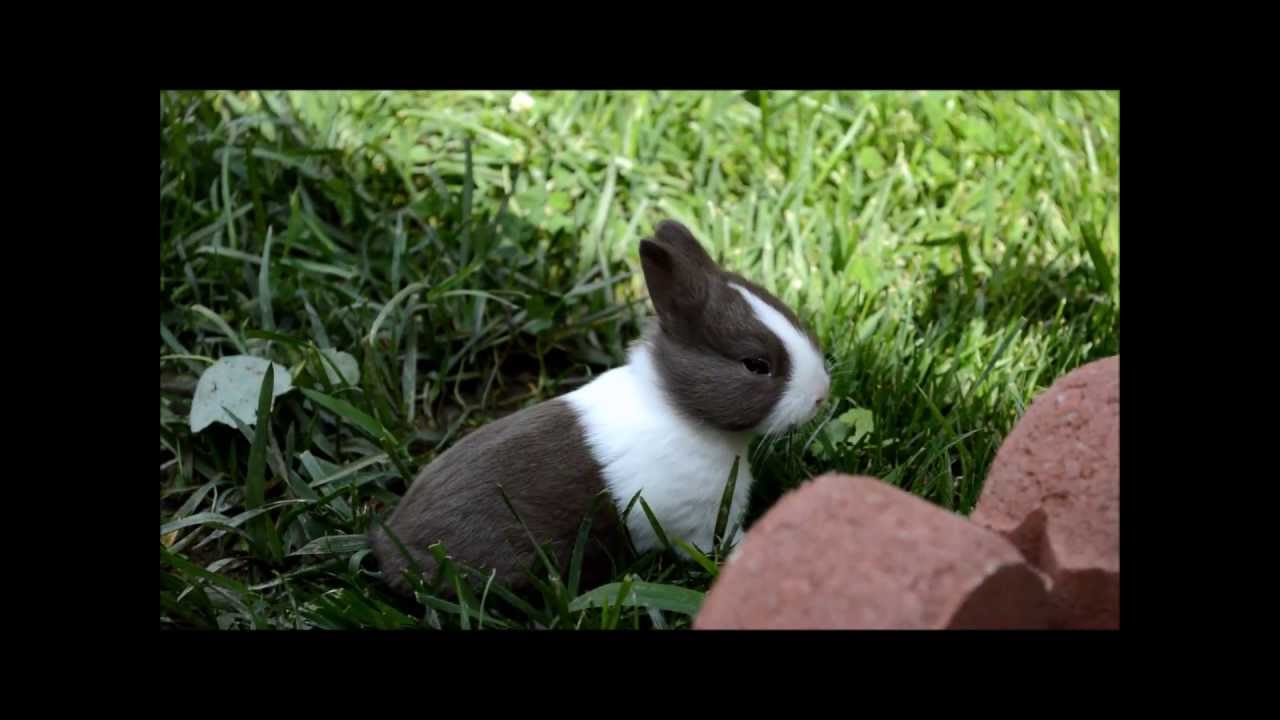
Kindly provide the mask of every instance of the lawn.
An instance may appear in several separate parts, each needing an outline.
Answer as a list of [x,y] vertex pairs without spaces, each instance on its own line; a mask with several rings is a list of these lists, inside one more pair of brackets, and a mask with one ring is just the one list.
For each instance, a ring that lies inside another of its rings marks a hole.
[[[784,492],[829,470],[875,476],[958,513],[970,512],[1000,442],[1036,394],[1074,366],[1119,352],[1119,95],[1113,92],[754,92],[515,93],[511,92],[161,93],[160,262],[160,627],[225,629],[386,628],[685,628],[718,569],[715,559],[686,563],[663,551],[618,558],[616,583],[592,589],[533,567],[541,592],[521,597],[495,585],[451,600],[433,585],[406,599],[384,589],[364,538],[373,511],[392,507],[416,472],[461,436],[489,420],[574,388],[619,363],[649,310],[636,245],[662,217],[683,221],[726,266],[755,279],[792,306],[816,331],[833,371],[832,401],[809,427],[751,447],[755,486],[747,526]],[[200,376],[223,358],[243,354],[273,361],[273,388],[290,387],[264,407],[254,386],[252,410],[267,422],[213,423],[193,433],[189,419]],[[470,570],[450,565],[438,580],[452,584]]]

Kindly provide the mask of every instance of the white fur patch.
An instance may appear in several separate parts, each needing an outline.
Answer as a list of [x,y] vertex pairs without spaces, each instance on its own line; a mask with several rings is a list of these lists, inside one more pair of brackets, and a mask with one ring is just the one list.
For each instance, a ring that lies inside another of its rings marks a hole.
[[791,365],[791,376],[782,397],[769,415],[756,430],[763,432],[777,432],[807,422],[816,414],[818,402],[826,398],[830,385],[830,379],[822,356],[808,337],[799,330],[783,315],[749,290],[734,283],[730,283],[747,301],[760,321],[778,337],[787,351]]
[[[720,501],[736,454],[740,459],[728,527],[736,527],[746,509],[753,481],[748,462],[749,434],[728,433],[685,418],[666,399],[646,345],[636,345],[631,351],[629,364],[604,373],[590,383],[564,396],[576,411],[586,431],[586,443],[604,471],[604,479],[620,514],[638,491],[652,510],[670,541],[680,537],[704,552],[710,552]],[[626,522],[638,550],[642,552],[660,544],[638,500]]]

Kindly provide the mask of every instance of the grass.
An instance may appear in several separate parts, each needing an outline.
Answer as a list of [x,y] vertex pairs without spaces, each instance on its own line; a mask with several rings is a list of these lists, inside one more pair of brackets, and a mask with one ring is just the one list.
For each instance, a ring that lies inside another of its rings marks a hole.
[[[828,471],[873,475],[959,513],[970,512],[999,443],[1037,392],[1075,366],[1119,351],[1119,99],[1116,93],[536,93],[531,107],[513,103],[510,92],[166,93],[161,95],[160,364],[161,406],[161,626],[188,628],[686,628],[719,566],[717,557],[686,564],[661,551],[619,559],[617,583],[585,589],[538,569],[541,591],[529,599],[495,586],[448,601],[436,583],[406,601],[384,591],[364,539],[373,511],[393,505],[414,473],[463,434],[504,413],[572,389],[622,360],[648,309],[635,245],[662,216],[687,223],[723,263],[758,279],[812,323],[833,367],[833,403],[809,428],[751,449],[756,484],[748,524],[805,478]],[[294,388],[270,402],[272,386],[253,392],[262,422],[190,432],[187,419],[198,377],[219,358],[241,353],[270,359],[289,371]],[[454,586],[469,570],[449,565],[438,581]]]

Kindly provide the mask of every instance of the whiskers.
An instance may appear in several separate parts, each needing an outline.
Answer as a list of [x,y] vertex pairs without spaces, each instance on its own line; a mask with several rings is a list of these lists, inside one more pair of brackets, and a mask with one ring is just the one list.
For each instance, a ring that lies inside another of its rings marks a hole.
[[800,458],[805,455],[820,432],[831,420],[838,406],[838,402],[828,402],[828,412],[823,416],[817,416],[804,423],[787,430],[767,432],[762,435],[750,457],[750,462],[754,465],[772,453],[779,443],[785,441],[787,453],[791,450],[792,440],[801,437],[808,437],[799,454]]
[[829,377],[833,380],[837,377],[853,373],[856,368],[850,367],[840,370],[841,367],[850,364],[850,359],[847,358],[840,361],[834,362],[829,361],[824,364]]
[[774,446],[779,439],[786,437],[790,434],[790,431],[771,431],[763,434],[760,439],[750,457],[750,461],[752,465],[758,464],[761,460],[772,452]]
[[[817,425],[806,442],[801,451],[801,456],[805,455],[811,445],[822,430],[832,418],[838,406],[838,402],[828,402],[829,409],[825,417]],[[805,425],[812,425],[817,419],[816,417]]]

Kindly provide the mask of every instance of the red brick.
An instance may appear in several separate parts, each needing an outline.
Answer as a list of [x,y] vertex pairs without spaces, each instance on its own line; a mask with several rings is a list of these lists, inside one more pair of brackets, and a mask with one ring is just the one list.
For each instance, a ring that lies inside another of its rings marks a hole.
[[1033,402],[998,451],[971,520],[1008,537],[1032,564],[1054,581],[1051,597],[1055,610],[1052,626],[1067,628],[1119,628],[1119,357],[1115,356],[1084,365],[1063,376]]
[[928,502],[873,478],[832,474],[817,478],[781,499],[746,535],[738,552],[714,584],[694,625],[695,629],[842,629],[1045,628],[1048,617],[1046,582],[1006,539]]

